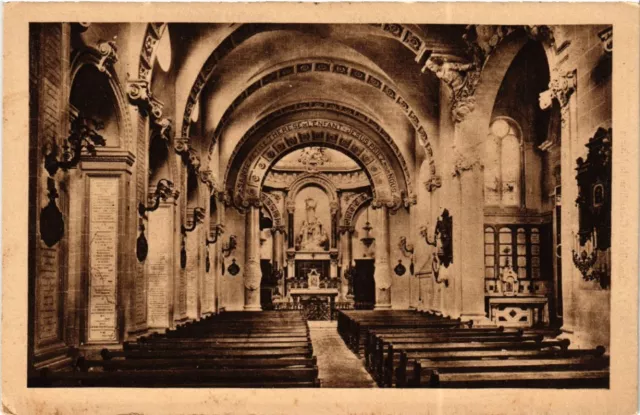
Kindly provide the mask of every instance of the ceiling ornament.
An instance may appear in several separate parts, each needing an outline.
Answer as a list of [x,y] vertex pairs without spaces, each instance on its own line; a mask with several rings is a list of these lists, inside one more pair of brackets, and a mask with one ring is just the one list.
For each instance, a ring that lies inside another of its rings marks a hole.
[[302,149],[302,153],[298,159],[298,162],[301,163],[308,172],[317,172],[319,168],[325,164],[325,163],[330,161],[330,157],[326,153],[326,147],[320,147],[314,146],[312,147],[307,147]]

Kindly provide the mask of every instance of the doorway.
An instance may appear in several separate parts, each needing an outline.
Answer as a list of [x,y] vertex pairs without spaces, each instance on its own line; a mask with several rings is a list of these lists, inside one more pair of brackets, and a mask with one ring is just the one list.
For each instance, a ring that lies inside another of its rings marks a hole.
[[375,268],[373,259],[356,259],[355,262],[356,266],[353,284],[354,294],[355,309],[373,309],[375,304],[375,289],[374,272]]

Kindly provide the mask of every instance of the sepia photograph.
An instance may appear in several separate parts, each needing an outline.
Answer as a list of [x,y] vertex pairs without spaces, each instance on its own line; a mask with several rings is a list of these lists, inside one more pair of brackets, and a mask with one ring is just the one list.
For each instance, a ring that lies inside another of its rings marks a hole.
[[[464,22],[436,21],[404,4],[404,24],[381,15],[341,21],[240,15],[195,19],[116,14],[103,21],[68,12],[54,19],[23,19],[22,66],[21,112],[24,122],[24,176],[10,173],[2,181],[21,181],[17,197],[23,197],[21,241],[25,255],[22,265],[3,277],[24,285],[19,330],[26,341],[11,346],[26,355],[22,364],[23,394],[120,389],[135,397],[138,390],[167,396],[185,390],[268,389],[295,397],[307,388],[375,390],[378,397],[399,397],[392,390],[444,394],[447,390],[547,396],[552,393],[610,394],[615,384],[611,361],[628,359],[635,382],[637,322],[637,274],[615,273],[618,254],[637,265],[637,211],[616,217],[626,199],[637,198],[637,135],[616,133],[616,138],[630,143],[626,160],[614,156],[615,56],[628,55],[615,23],[547,23],[543,20],[524,24],[467,17]],[[626,318],[611,309],[615,301],[628,307],[630,349],[619,348],[612,325]],[[611,292],[628,286],[626,304]],[[394,413],[382,406],[366,413]],[[23,413],[50,413],[46,406]]]

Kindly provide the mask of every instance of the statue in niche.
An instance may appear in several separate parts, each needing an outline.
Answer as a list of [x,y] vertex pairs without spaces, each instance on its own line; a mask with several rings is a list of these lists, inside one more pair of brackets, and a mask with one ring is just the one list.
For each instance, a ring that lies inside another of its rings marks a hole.
[[295,242],[295,246],[296,250],[308,250],[312,251],[321,248],[325,250],[325,251],[329,249],[329,238],[321,223],[316,216],[316,212],[317,202],[312,198],[307,198],[305,201],[306,217],[302,223],[300,231],[296,237]]

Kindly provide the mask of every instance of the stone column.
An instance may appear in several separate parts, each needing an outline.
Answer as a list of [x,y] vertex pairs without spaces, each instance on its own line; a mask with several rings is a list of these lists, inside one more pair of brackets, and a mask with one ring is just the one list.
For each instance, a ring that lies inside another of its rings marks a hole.
[[351,266],[352,256],[352,235],[355,230],[353,226],[343,226],[340,228],[341,252],[341,267],[342,271],[341,280],[341,297],[343,300],[347,300],[348,288],[348,282],[345,276],[347,269]]
[[[458,262],[459,278],[454,287],[457,291],[460,319],[486,323],[486,317],[484,301],[484,228],[484,197],[483,192],[484,180],[481,162],[476,158],[468,155],[462,155],[456,160],[455,174],[459,184],[461,199],[459,207],[459,218],[453,217],[454,235],[453,244],[461,244],[458,251],[461,255],[453,260]],[[456,229],[456,222],[460,223]]]
[[[285,266],[284,261],[284,242],[283,238],[285,229],[284,226],[277,226],[272,229],[272,236],[273,256],[274,268],[277,263],[278,269],[283,270]],[[278,283],[280,294],[284,296],[284,281],[281,279]],[[283,277],[284,279],[284,272]]]
[[[378,216],[377,221],[377,226],[375,230],[376,237],[375,246],[375,267],[374,276],[376,292],[376,300],[375,309],[391,309],[391,286],[392,282],[391,273],[391,268],[389,264],[390,248],[390,242],[388,208],[384,205],[378,205],[376,211]],[[374,209],[376,204],[373,202]]]
[[260,284],[261,280],[260,255],[259,207],[250,206],[247,211],[245,216],[246,220],[245,225],[245,267],[244,278],[245,298],[244,311],[261,311],[260,298]]

